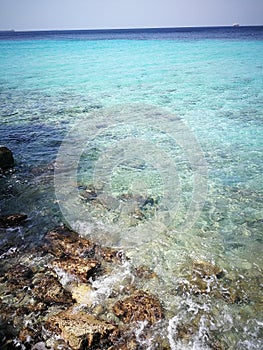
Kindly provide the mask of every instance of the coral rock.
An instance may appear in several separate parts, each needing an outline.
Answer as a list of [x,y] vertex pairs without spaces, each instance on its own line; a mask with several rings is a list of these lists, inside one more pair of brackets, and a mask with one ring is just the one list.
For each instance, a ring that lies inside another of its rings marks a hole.
[[139,321],[147,321],[150,323],[154,323],[163,318],[164,317],[160,303],[155,297],[143,291],[137,291],[131,296],[123,300],[117,301],[113,307],[114,314],[119,317],[124,323],[129,323]]
[[111,340],[111,336],[117,328],[111,324],[98,320],[94,316],[87,314],[82,311],[77,311],[70,307],[70,309],[63,311],[56,315],[51,317],[47,322],[47,327],[52,331],[59,332],[64,341],[66,341],[72,349],[76,350],[81,349],[85,349],[96,346],[96,348],[107,348],[112,345]]
[[107,262],[121,262],[124,258],[122,252],[118,252],[118,251],[108,247],[103,248],[95,244],[89,240],[80,236],[76,232],[71,230],[66,227],[59,227],[49,232],[45,237],[45,249],[49,252],[58,257],[62,257],[66,255],[69,255],[73,257],[89,258],[93,258],[97,256],[101,258]]
[[223,274],[223,270],[216,266],[206,261],[201,260],[199,261],[194,261],[193,264],[193,274],[194,274],[203,278],[203,277],[207,277],[216,276],[217,278],[221,278]]
[[152,270],[146,266],[141,265],[136,268],[135,269],[135,274],[138,278],[145,279],[151,279],[156,278],[158,277],[156,273]]
[[33,276],[33,272],[30,268],[26,266],[21,264],[17,264],[11,268],[5,273],[3,277],[2,276],[3,281],[6,281],[6,291],[15,291],[15,292],[28,286],[31,284],[31,280]]
[[62,285],[60,283],[57,278],[49,274],[49,275],[45,274],[41,275],[38,279],[35,280],[34,283],[33,295],[39,300],[40,300],[47,304],[58,303],[63,303],[68,304],[73,302],[70,293],[63,289]]
[[122,251],[118,251],[108,247],[103,247],[105,248],[100,248],[100,250],[99,252],[101,257],[107,262],[121,262],[126,259],[123,252]]
[[36,331],[29,328],[23,328],[19,333],[19,340],[23,342],[30,342],[31,339],[34,339]]
[[78,285],[73,287],[71,291],[72,295],[72,297],[77,303],[91,306],[93,301],[92,298],[92,291],[91,286],[90,286],[86,284],[80,284]]
[[75,232],[65,227],[60,227],[53,230],[48,233],[45,237],[46,245],[46,249],[53,254],[58,257],[64,256],[65,255],[89,257],[93,257],[95,253],[95,247],[94,243],[93,243],[88,240],[81,237]]
[[95,274],[95,272],[97,272],[100,267],[100,263],[96,260],[92,259],[85,259],[77,257],[65,257],[63,258],[57,259],[52,262],[52,266],[56,268],[60,268],[68,273],[77,277],[83,282],[87,282],[89,278]]

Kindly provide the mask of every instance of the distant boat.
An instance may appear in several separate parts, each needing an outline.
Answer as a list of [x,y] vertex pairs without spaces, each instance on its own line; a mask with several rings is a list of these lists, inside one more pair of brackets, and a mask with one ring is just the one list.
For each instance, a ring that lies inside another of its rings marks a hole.
[[233,25],[231,26],[235,27],[239,27],[240,26],[239,23],[233,23]]
[[0,33],[11,33],[12,31],[12,33],[16,31],[13,29],[10,30],[0,30]]

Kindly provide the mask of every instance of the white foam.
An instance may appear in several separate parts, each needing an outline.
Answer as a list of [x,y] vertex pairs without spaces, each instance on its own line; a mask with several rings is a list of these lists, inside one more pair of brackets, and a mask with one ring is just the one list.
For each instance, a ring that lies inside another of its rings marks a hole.
[[66,272],[62,269],[57,267],[54,267],[54,269],[58,277],[60,282],[65,289],[70,283],[75,282],[79,280],[74,276]]
[[91,294],[95,304],[99,304],[103,300],[111,295],[113,290],[117,288],[120,293],[125,285],[128,278],[129,283],[133,283],[134,277],[130,270],[130,266],[129,262],[125,262],[122,266],[120,266],[118,270],[107,276],[102,276],[95,280],[90,279],[92,286],[93,290]]
[[[210,308],[209,304],[199,304],[195,302],[190,298],[181,301],[178,312],[174,317],[170,319],[167,328],[169,344],[170,344],[171,350],[208,350],[211,348],[206,345],[209,335],[209,330],[207,327],[207,320],[204,314],[200,320],[199,327],[195,334],[193,334],[190,340],[186,344],[186,340],[182,341],[183,340],[178,339],[178,326],[185,320],[189,319],[189,315],[197,315],[202,309],[202,312],[209,312]],[[215,325],[212,326],[215,327]]]

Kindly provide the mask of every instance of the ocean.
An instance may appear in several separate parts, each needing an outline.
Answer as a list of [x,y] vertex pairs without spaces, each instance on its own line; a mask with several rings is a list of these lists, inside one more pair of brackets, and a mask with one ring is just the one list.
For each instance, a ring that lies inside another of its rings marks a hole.
[[[125,279],[131,266],[146,266],[159,277],[142,282],[141,288],[157,295],[167,315],[166,320],[157,330],[168,340],[170,349],[262,349],[262,341],[262,246],[263,210],[262,206],[263,96],[263,26],[242,27],[132,29],[122,30],[15,32],[0,32],[0,144],[12,149],[16,164],[14,170],[0,176],[0,215],[25,212],[29,218],[24,226],[0,235],[1,253],[6,249],[15,248],[18,242],[34,246],[41,243],[43,236],[51,229],[64,223],[84,236],[100,243],[125,251],[131,262],[123,270],[110,278],[99,280],[97,287],[106,290],[105,298],[114,281]],[[221,268],[224,277],[216,280],[209,274],[205,276],[206,288],[201,293],[196,284],[191,293],[187,287],[194,281],[193,268],[205,262]],[[156,349],[153,336],[150,340],[142,337],[144,328],[140,328],[141,349]],[[179,337],[183,328],[195,324],[183,339]],[[91,191],[96,191],[96,202],[86,196]],[[211,345],[214,338],[221,344],[216,347]],[[217,292],[209,293],[209,288]]]

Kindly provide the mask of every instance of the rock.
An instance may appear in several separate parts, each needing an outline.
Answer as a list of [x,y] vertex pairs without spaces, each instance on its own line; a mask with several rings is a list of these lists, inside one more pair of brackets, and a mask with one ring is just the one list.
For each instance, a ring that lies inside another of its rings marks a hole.
[[109,348],[112,344],[111,337],[116,331],[116,327],[113,325],[104,321],[100,321],[93,316],[82,311],[77,310],[72,307],[48,319],[47,324],[47,328],[55,333],[59,332],[64,341],[66,341],[72,349],[76,350],[81,349],[87,349],[91,348],[96,347],[96,349],[104,349]]
[[38,300],[47,304],[59,303],[64,304],[69,304],[74,303],[72,299],[71,294],[64,289],[56,277],[55,277],[49,273],[40,274],[34,279],[33,283],[34,287],[32,293],[34,297]]
[[142,265],[135,268],[135,272],[134,272],[137,277],[141,279],[145,279],[147,280],[151,279],[156,278],[158,277],[156,273],[152,270],[146,266]]
[[135,208],[133,213],[131,214],[133,218],[138,219],[136,220],[141,220],[145,219],[145,215],[143,213],[140,208]]
[[[138,343],[135,338],[136,338],[135,336],[131,338],[132,337],[128,337],[128,339],[124,339],[126,338],[122,336],[124,335],[122,334],[120,339],[111,347],[107,350],[136,350],[141,349],[140,345]],[[130,338],[132,339],[129,339]]]
[[125,259],[123,253],[123,252],[115,250],[111,248],[101,247],[87,239],[82,237],[77,233],[64,226],[50,231],[45,237],[45,250],[49,252],[58,257],[68,256],[86,258],[95,258],[95,256],[101,258],[107,262],[121,262]]
[[194,294],[196,295],[201,294],[211,294],[211,287],[215,285],[209,281],[205,280],[200,277],[194,277],[190,276],[188,279],[188,283],[183,285],[183,290]]
[[91,201],[96,199],[97,197],[97,193],[94,187],[92,186],[90,186],[87,188],[83,191],[82,191],[80,196],[87,201]]
[[[176,336],[177,338],[187,342],[192,339],[195,333],[197,332],[198,328],[198,327],[194,319],[192,323],[179,324],[177,327],[176,332]],[[197,318],[200,319],[200,317]]]
[[218,289],[219,284],[218,283],[218,279],[222,278],[223,274],[223,270],[216,266],[206,261],[200,260],[196,261],[193,261],[191,274],[187,275],[185,280],[180,284],[180,288],[181,288],[183,292],[188,292],[192,293],[196,295],[201,294],[208,294],[221,297]]
[[[18,336],[18,331],[14,328],[10,321],[12,321],[10,319],[6,319],[5,315],[4,308],[2,308],[1,301],[0,302],[0,308],[1,312],[0,317],[0,349],[6,350],[11,349],[12,343],[11,345],[12,339],[13,339]],[[10,313],[9,316],[10,318]]]
[[100,204],[105,208],[108,210],[116,210],[118,209],[120,204],[119,201],[119,200],[112,196],[108,195],[104,193],[102,193],[97,197],[97,201],[99,205]]
[[112,262],[119,263],[129,259],[124,255],[124,252],[120,250],[120,251],[112,249],[113,248],[104,247],[106,248],[100,248],[98,251],[99,256],[103,258],[106,262]]
[[83,282],[87,282],[89,278],[93,276],[99,269],[101,265],[100,262],[94,259],[86,259],[78,257],[67,257],[67,256],[62,258],[54,260],[51,264],[54,268],[58,268],[63,270],[72,275],[77,277]]
[[205,294],[209,295],[218,299],[223,299],[229,303],[238,303],[238,304],[247,302],[250,300],[249,291],[249,286],[253,286],[253,283],[249,283],[238,276],[233,279],[227,277],[223,270],[216,266],[208,262],[200,260],[201,261],[193,261],[191,274],[187,274],[183,280],[179,284],[179,289],[183,292],[194,294],[194,295]]
[[116,302],[113,307],[113,311],[117,317],[119,317],[124,323],[128,323],[140,321],[147,321],[152,324],[163,318],[164,316],[160,303],[157,298],[143,291],[139,290],[132,295],[122,300]]
[[223,270],[216,266],[206,261],[200,260],[198,261],[193,261],[192,270],[193,268],[193,274],[199,276],[203,278],[205,277],[209,277],[216,276],[217,278],[221,278],[223,275]]
[[96,245],[90,241],[81,237],[75,232],[63,226],[55,229],[49,232],[45,237],[45,248],[50,252],[56,256],[61,257],[65,255],[88,257],[94,257]]
[[84,304],[90,306],[92,306],[93,301],[92,294],[92,287],[86,284],[79,284],[75,286],[71,289],[72,297],[78,304]]
[[7,169],[14,166],[14,160],[12,152],[6,147],[2,146],[0,148],[0,168],[5,169]]
[[34,330],[26,327],[22,329],[19,333],[19,339],[21,342],[28,343],[36,336],[36,334],[35,330]]
[[32,282],[33,272],[30,268],[26,266],[21,264],[17,264],[5,272],[4,276],[1,278],[1,282],[6,282],[5,284],[6,292],[10,292],[15,291],[15,292],[31,285]]
[[27,215],[23,214],[11,214],[13,215],[8,215],[0,216],[0,227],[12,227],[20,225],[21,223],[27,219]]

